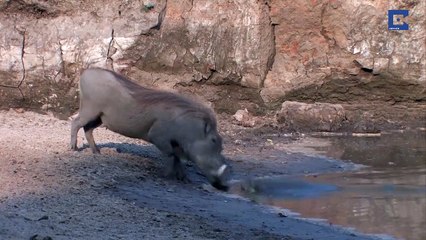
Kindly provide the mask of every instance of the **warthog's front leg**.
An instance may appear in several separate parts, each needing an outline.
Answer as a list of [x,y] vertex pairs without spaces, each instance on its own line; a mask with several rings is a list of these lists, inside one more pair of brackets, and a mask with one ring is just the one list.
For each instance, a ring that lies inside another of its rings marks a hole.
[[189,182],[189,180],[186,175],[184,168],[180,160],[177,156],[173,155],[168,157],[165,170],[165,176],[169,178],[175,178],[182,181],[187,182]]
[[176,178],[183,181],[188,182],[184,169],[180,160],[181,151],[180,147],[176,145],[176,141],[170,137],[170,129],[165,128],[165,126],[168,126],[168,123],[160,122],[155,122],[152,126],[148,133],[148,137],[150,142],[155,145],[158,149],[166,155],[167,161],[165,169],[165,176],[167,177]]

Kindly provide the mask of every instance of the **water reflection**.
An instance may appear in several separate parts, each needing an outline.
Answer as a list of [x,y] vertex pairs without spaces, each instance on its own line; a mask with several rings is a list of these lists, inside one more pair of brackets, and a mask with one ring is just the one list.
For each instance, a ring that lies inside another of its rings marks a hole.
[[325,219],[331,223],[348,227],[353,227],[363,232],[375,234],[388,234],[402,239],[413,240],[421,240],[426,239],[426,232],[424,228],[426,224],[426,136],[424,132],[412,132],[407,134],[388,134],[373,138],[347,137],[339,137],[327,138],[330,144],[326,146],[320,146],[316,150],[325,155],[369,166],[357,172],[303,177],[299,179],[279,178],[259,179],[244,183],[240,186],[234,186],[232,191],[261,203],[285,208],[299,213],[304,217]]
[[[328,140],[330,145],[322,146],[311,146],[315,151],[336,159],[349,160],[356,163],[378,168],[392,168],[392,169],[409,167],[408,168],[420,167],[426,169],[426,132],[422,131],[409,131],[401,133],[396,132],[384,133],[377,137],[355,137],[341,136],[321,138],[321,141]],[[303,142],[308,139],[302,139]]]

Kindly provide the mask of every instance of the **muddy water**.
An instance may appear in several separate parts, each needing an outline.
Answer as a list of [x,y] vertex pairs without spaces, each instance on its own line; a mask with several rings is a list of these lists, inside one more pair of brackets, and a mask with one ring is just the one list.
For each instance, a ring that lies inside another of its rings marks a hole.
[[339,173],[294,177],[273,177],[253,180],[233,186],[233,191],[260,203],[284,208],[296,213],[305,218],[311,218],[322,219],[326,222],[355,229],[362,232],[387,236],[392,236],[397,239],[418,240],[426,239],[426,164],[426,132],[390,133],[367,137],[306,137],[297,142],[286,146],[289,151],[299,151],[328,156],[337,159],[348,160],[365,166],[356,171],[345,173]]

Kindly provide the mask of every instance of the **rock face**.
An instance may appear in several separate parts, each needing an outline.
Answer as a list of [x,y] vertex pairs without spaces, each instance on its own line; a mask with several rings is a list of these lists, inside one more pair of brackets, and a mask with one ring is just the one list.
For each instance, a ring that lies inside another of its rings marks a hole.
[[[301,0],[291,1],[272,0],[270,3],[272,23],[275,27],[276,54],[274,64],[266,79],[261,93],[264,101],[274,101],[293,91],[299,94],[304,94],[300,90],[307,91],[309,96],[304,96],[315,100],[328,98],[339,100],[357,100],[366,96],[376,101],[375,94],[380,95],[378,100],[389,100],[393,98],[392,90],[388,89],[383,94],[383,87],[400,86],[395,88],[405,88],[405,92],[393,91],[397,101],[401,98],[405,100],[426,99],[424,90],[426,82],[425,63],[425,27],[425,1],[373,1],[369,0],[353,1],[321,1],[317,0],[305,1]],[[410,11],[409,22],[411,31],[389,31],[387,27],[387,12],[391,9],[406,9]],[[408,90],[407,85],[418,85],[423,90]],[[335,94],[333,96],[318,96],[318,93],[325,95]]]
[[[165,10],[165,1],[155,2],[155,9],[147,9],[146,5],[142,4],[137,1],[50,1],[41,1],[23,0],[21,1],[0,1],[0,8],[0,85],[18,86],[21,81],[23,94],[30,105],[41,105],[50,104],[55,108],[63,108],[67,103],[75,106],[77,102],[75,98],[78,77],[82,69],[93,66],[119,68],[126,65],[119,62],[126,51],[141,34],[146,34],[161,23],[160,12]],[[15,89],[7,89],[0,87],[0,101],[13,106],[13,98],[20,99],[15,93]]]
[[[118,69],[123,66],[113,60],[121,60],[125,50],[129,48],[141,34],[146,34],[161,23],[160,14],[165,8],[165,1],[155,1],[155,10],[145,9],[145,5],[134,1],[71,1],[25,1],[3,1],[0,5],[0,27],[2,34],[0,41],[2,48],[0,52],[1,61],[0,70],[10,74],[17,80],[22,73],[24,68],[29,78],[34,77],[41,77],[47,80],[61,81],[63,77],[74,77],[82,69],[93,66],[108,67]],[[1,78],[2,82],[7,80]]]
[[[20,97],[16,89],[6,88],[19,86],[26,98],[40,105],[50,104],[54,107],[72,101],[75,105],[76,83],[80,72],[86,67],[99,66],[121,72],[145,85],[167,88],[200,84],[205,85],[235,85],[257,90],[264,103],[274,103],[284,99],[340,102],[363,101],[426,101],[425,35],[425,1],[400,0],[391,2],[382,0],[341,1],[302,0],[290,1],[268,0],[184,0],[168,1],[164,0],[124,1],[88,0],[79,1],[63,0],[0,0],[0,105],[4,107]],[[411,12],[408,18],[410,31],[390,31],[387,27],[387,13],[388,9],[407,9]]]
[[255,88],[260,88],[272,63],[274,51],[273,32],[268,13],[268,6],[262,1],[253,0],[213,1],[206,0],[186,1],[168,1],[164,21],[158,32],[148,37],[142,36],[128,52],[126,56],[133,63],[129,70],[129,75],[139,79],[148,79],[159,85],[173,85],[177,83],[189,83],[193,81],[201,81],[216,84],[233,83]]

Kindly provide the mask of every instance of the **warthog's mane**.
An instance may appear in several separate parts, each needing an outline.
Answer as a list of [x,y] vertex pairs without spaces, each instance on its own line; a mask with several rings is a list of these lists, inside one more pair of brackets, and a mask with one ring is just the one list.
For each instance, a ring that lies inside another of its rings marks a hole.
[[193,117],[199,118],[209,122],[216,127],[216,119],[212,109],[211,109],[202,103],[191,98],[174,93],[162,90],[152,89],[144,87],[121,75],[112,71],[109,71],[113,74],[123,87],[130,91],[129,92],[140,104],[141,108],[154,105],[161,104],[165,107],[170,108],[179,108],[183,114],[187,114]]

